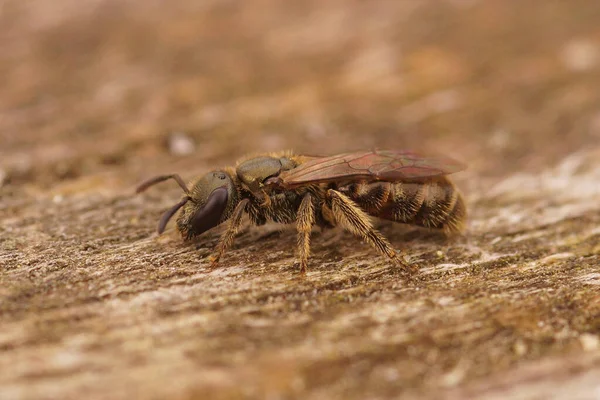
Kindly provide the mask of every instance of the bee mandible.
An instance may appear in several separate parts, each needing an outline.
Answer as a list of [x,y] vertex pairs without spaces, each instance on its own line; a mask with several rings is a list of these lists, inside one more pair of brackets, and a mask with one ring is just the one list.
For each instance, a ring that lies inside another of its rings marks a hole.
[[171,179],[175,180],[184,191],[183,199],[163,213],[158,225],[159,234],[163,232],[169,220],[180,210],[177,220],[177,228],[184,239],[191,239],[229,220],[211,259],[211,267],[215,266],[242,226],[243,215],[247,214],[254,225],[260,226],[269,221],[286,224],[296,223],[297,232],[297,248],[301,272],[305,274],[308,264],[311,231],[314,224],[323,228],[340,226],[361,238],[393,262],[413,271],[414,267],[407,263],[382,234],[373,227],[371,217],[453,233],[462,231],[466,217],[466,209],[463,197],[446,175],[465,169],[464,165],[447,157],[429,157],[405,150],[375,150],[347,153],[326,157],[295,155],[289,152],[256,156],[239,162],[235,168],[229,167],[209,172],[187,186],[180,176],[176,174],[158,176],[144,182],[136,189],[138,193],[157,183]]

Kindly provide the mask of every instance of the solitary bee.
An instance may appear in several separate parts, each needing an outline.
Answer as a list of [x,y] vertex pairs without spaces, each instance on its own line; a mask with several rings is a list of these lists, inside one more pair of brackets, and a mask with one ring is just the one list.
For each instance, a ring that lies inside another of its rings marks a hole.
[[377,150],[348,153],[326,157],[314,157],[284,153],[256,156],[239,162],[235,168],[229,167],[212,171],[196,180],[188,187],[178,174],[158,176],[142,183],[137,189],[138,194],[157,183],[173,178],[185,192],[182,200],[163,214],[158,225],[158,232],[162,233],[171,217],[181,208],[177,221],[177,228],[186,240],[206,232],[229,219],[229,223],[221,238],[210,261],[215,266],[240,229],[243,215],[248,214],[252,224],[262,225],[269,221],[287,224],[296,222],[299,259],[302,274],[307,270],[310,242],[310,234],[312,226],[329,227],[339,225],[366,241],[380,253],[408,269],[413,269],[394,249],[386,238],[372,226],[370,216],[402,223],[440,230],[450,233],[462,230],[467,215],[463,198],[446,175],[465,169],[463,165],[449,158],[423,156],[410,151]]

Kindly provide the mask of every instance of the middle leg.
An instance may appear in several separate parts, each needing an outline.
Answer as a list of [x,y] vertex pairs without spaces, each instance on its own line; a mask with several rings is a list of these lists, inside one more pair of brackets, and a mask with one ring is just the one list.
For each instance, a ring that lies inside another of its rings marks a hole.
[[304,196],[300,205],[297,216],[297,229],[298,233],[297,240],[298,251],[300,259],[301,268],[300,272],[304,274],[306,271],[308,263],[308,259],[310,248],[310,233],[315,220],[314,206],[312,202],[312,195],[308,193],[304,195]]

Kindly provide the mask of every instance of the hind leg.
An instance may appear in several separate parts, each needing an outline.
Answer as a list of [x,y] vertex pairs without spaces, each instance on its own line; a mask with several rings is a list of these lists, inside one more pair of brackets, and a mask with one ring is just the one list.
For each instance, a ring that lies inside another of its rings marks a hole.
[[400,265],[411,272],[415,272],[416,268],[405,262],[401,256],[393,248],[387,239],[380,233],[373,226],[368,215],[349,198],[340,192],[330,189],[327,194],[331,201],[331,209],[336,220],[346,229],[355,235],[361,238],[372,246],[381,254],[388,257],[396,264]]

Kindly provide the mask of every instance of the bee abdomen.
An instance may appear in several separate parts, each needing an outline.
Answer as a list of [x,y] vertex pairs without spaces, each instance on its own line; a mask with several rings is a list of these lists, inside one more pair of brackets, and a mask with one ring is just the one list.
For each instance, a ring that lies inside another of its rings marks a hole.
[[360,206],[363,210],[372,215],[377,214],[385,204],[389,201],[393,184],[386,182],[377,182],[375,183],[354,183],[346,187],[339,189],[345,193]]
[[351,186],[347,189],[350,197],[372,216],[402,223],[420,226],[435,229],[440,229],[450,232],[457,232],[462,230],[466,216],[466,208],[461,195],[451,182],[445,177],[434,181],[424,182],[385,183],[357,184]]
[[466,208],[462,197],[459,192],[449,180],[445,177],[425,182],[391,182],[355,183],[340,187],[339,190],[346,194],[364,210],[372,216],[397,222],[435,229],[440,229],[450,232],[457,232],[462,230],[466,216]]
[[466,210],[463,199],[459,192],[449,180],[445,179],[423,184],[424,200],[421,207],[415,216],[414,223],[417,225],[429,228],[440,229],[450,232],[461,231],[466,217]]

